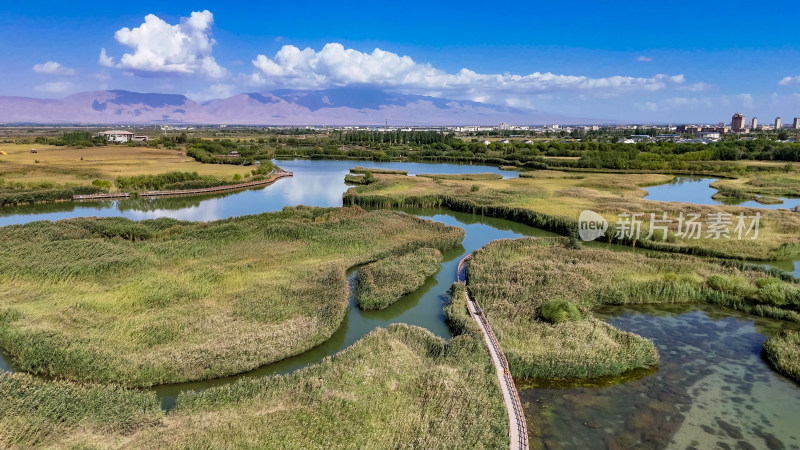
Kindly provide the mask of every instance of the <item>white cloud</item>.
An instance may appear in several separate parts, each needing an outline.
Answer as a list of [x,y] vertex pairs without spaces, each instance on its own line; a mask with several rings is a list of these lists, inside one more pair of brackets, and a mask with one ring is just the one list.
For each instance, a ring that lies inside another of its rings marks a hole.
[[648,102],[640,103],[635,103],[635,106],[641,110],[644,111],[650,112],[654,112],[658,111],[658,104],[654,102],[646,101]]
[[642,62],[652,62],[653,60],[653,58],[642,55],[642,56],[637,57],[637,61]]
[[712,85],[702,82],[692,84],[680,87],[677,89],[694,92],[706,91],[712,88]]
[[107,53],[105,48],[101,48],[100,55],[99,54],[98,64],[105,67],[115,67],[115,63],[114,62],[113,57],[109,56]]
[[235,85],[219,83],[218,84],[214,84],[198,92],[189,92],[185,94],[188,97],[197,102],[202,102],[215,99],[223,99],[235,95]]
[[72,87],[71,83],[67,82],[48,82],[41,85],[35,86],[35,89],[40,92],[49,93],[60,93],[64,92],[68,90]]
[[701,107],[706,108],[710,108],[714,105],[710,98],[698,98],[676,97],[665,99],[665,102],[669,107],[674,108],[696,108]]
[[171,25],[153,14],[147,15],[143,24],[136,28],[122,28],[115,33],[115,38],[120,44],[134,49],[133,53],[124,53],[117,64],[102,48],[98,61],[100,65],[127,69],[141,75],[184,75],[199,74],[211,79],[222,79],[229,73],[216,62],[212,54],[212,48],[215,42],[211,37],[211,26],[213,22],[213,14],[207,10],[200,12],[192,12],[189,18],[182,18],[179,24]]
[[659,74],[649,77],[614,76],[602,78],[536,72],[526,75],[506,74],[481,74],[465,68],[455,73],[447,73],[428,64],[417,63],[412,58],[377,49],[370,53],[349,49],[338,43],[328,43],[319,52],[309,48],[303,50],[291,45],[283,46],[273,59],[260,54],[252,62],[256,70],[244,79],[246,83],[259,86],[276,86],[306,89],[319,89],[357,84],[399,89],[409,92],[431,95],[435,93],[461,99],[479,99],[504,103],[516,96],[561,91],[589,92],[595,95],[609,96],[631,91],[654,91],[685,82],[684,76]]
[[781,86],[800,86],[800,75],[798,75],[793,77],[791,76],[787,76],[782,79],[779,83]]
[[96,73],[92,76],[99,81],[108,81],[112,78],[110,74],[106,71],[101,71]]
[[69,76],[77,74],[74,69],[68,68],[55,61],[49,61],[39,64],[35,64],[33,67],[33,71],[39,73],[51,75],[67,75]]

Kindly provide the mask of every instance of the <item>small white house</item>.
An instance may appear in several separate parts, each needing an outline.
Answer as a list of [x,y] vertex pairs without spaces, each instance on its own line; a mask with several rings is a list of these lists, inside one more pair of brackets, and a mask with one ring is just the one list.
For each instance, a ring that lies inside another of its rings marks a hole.
[[120,130],[110,130],[99,133],[100,136],[104,136],[108,142],[112,142],[125,143],[130,142],[134,137],[134,133],[128,131]]

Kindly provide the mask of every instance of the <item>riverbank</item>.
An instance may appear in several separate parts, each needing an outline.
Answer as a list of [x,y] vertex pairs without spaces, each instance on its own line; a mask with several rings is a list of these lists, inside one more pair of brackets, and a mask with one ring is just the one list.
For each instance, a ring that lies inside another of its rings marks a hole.
[[226,448],[265,442],[277,448],[364,447],[376,446],[435,448],[508,448],[506,421],[502,400],[486,350],[479,338],[469,331],[446,342],[419,328],[396,324],[388,329],[377,329],[348,349],[318,364],[288,375],[250,379],[198,393],[183,393],[174,412],[165,415],[160,410],[153,394],[63,381],[44,382],[23,374],[0,375],[0,444],[5,447],[45,446],[55,448],[100,447],[171,448]]
[[[379,182],[349,189],[344,198],[345,204],[386,207],[410,206],[425,207],[444,207],[514,220],[568,236],[577,230],[577,220],[583,210],[597,211],[611,226],[603,239],[612,240],[620,214],[642,213],[641,232],[638,239],[627,236],[614,242],[656,250],[735,259],[766,260],[784,260],[800,257],[800,214],[785,210],[756,211],[751,209],[720,205],[698,205],[673,202],[652,202],[643,197],[648,194],[642,187],[671,181],[671,176],[651,174],[631,175],[623,178],[612,174],[580,174],[552,171],[534,171],[523,178],[496,180],[432,180],[427,178],[395,175],[375,175]],[[736,217],[739,213],[754,217],[757,211],[760,215],[758,239],[743,235],[743,239],[731,238],[714,239],[714,235],[703,232],[696,239],[677,237],[679,214],[700,214],[702,218],[721,213]],[[647,239],[650,213],[660,218],[665,212],[670,220],[666,239],[661,239],[664,233],[657,229],[652,239]]]
[[[508,358],[512,372],[516,377],[550,380],[617,376],[634,369],[647,369],[657,364],[658,358],[652,343],[630,333],[623,332],[595,318],[592,311],[602,305],[616,305],[662,303],[705,303],[734,309],[755,315],[800,322],[800,284],[782,281],[754,268],[738,268],[690,256],[670,254],[617,252],[605,249],[571,245],[567,238],[541,238],[493,242],[473,255],[468,271],[471,289],[489,319]],[[559,301],[566,306],[557,306],[566,314],[554,317],[551,311]]]
[[19,370],[55,377],[132,386],[146,386],[217,377],[242,372],[294,355],[326,341],[339,327],[347,306],[348,291],[345,268],[424,247],[444,250],[459,245],[464,231],[391,211],[365,212],[359,208],[327,209],[297,207],[276,213],[248,216],[211,223],[189,223],[168,219],[134,222],[124,219],[76,219],[52,223],[44,222],[2,228],[0,256],[0,342]]

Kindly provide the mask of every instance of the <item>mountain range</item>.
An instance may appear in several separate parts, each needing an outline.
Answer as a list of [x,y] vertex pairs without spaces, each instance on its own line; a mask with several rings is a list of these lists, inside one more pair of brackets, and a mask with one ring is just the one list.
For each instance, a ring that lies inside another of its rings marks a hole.
[[502,122],[518,124],[568,123],[573,124],[588,123],[588,120],[562,117],[544,113],[470,101],[450,100],[427,96],[393,93],[374,88],[362,87],[346,87],[321,90],[276,90],[269,92],[245,93],[222,99],[198,103],[180,94],[142,93],[119,90],[96,91],[73,94],[61,99],[44,99],[24,97],[0,96],[0,123],[13,124],[201,124],[281,125],[382,125],[386,123],[405,126],[472,125],[496,125]]

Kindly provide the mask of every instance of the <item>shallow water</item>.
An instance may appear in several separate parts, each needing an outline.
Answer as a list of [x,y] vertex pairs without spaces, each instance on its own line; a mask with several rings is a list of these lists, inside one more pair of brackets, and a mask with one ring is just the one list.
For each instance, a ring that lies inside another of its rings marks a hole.
[[704,205],[731,205],[754,208],[777,209],[790,209],[800,204],[800,199],[779,197],[783,200],[782,204],[771,205],[763,204],[753,200],[716,200],[711,197],[719,191],[709,185],[719,179],[712,178],[688,177],[676,177],[674,181],[660,185],[644,188],[649,194],[644,198],[648,200],[671,202],[683,202]]
[[[278,165],[296,174],[293,178],[281,180],[265,188],[201,197],[188,197],[84,203],[69,202],[0,209],[0,225],[87,216],[122,216],[137,220],[160,217],[171,217],[188,220],[212,220],[276,210],[299,204],[318,206],[342,206],[342,195],[348,187],[342,180],[351,167],[362,166],[407,170],[411,173],[462,173],[501,172],[493,167],[444,164],[376,163],[363,161],[296,160],[278,161]],[[181,391],[203,389],[232,382],[240,378],[290,372],[317,362],[348,347],[374,328],[396,323],[406,323],[427,328],[440,337],[449,338],[451,334],[444,321],[443,310],[447,290],[454,281],[458,261],[465,255],[497,239],[552,235],[548,232],[510,221],[443,210],[419,209],[402,209],[408,213],[465,229],[466,236],[461,247],[446,252],[439,272],[428,279],[422,287],[383,311],[360,311],[352,298],[343,325],[328,341],[300,355],[239,375],[220,379],[155,387],[164,407],[170,409]],[[12,370],[7,361],[0,353],[0,370]],[[642,251],[633,248],[594,243],[619,250]],[[502,172],[505,176],[515,176],[515,172]],[[788,411],[800,411],[794,404]],[[349,278],[353,280],[356,272],[350,271]],[[655,324],[650,327],[656,331],[661,325]],[[750,336],[755,340],[764,338],[758,336]],[[787,271],[786,262],[780,268]],[[567,430],[565,436],[573,434]]]
[[551,448],[800,448],[800,430],[796,416],[800,409],[800,390],[795,382],[774,372],[761,357],[761,347],[764,340],[786,326],[795,326],[785,322],[748,316],[734,311],[707,306],[674,306],[604,308],[598,315],[619,328],[634,332],[654,341],[662,358],[658,370],[639,379],[603,387],[581,387],[562,389],[525,389],[520,392],[531,429],[539,436],[531,436],[531,442]]
[[76,202],[63,202],[0,208],[0,226],[26,223],[38,220],[58,220],[76,217],[125,217],[135,220],[169,217],[182,220],[199,221],[210,221],[239,216],[280,210],[284,207],[299,205],[329,207],[342,206],[342,195],[347,189],[344,178],[351,168],[358,166],[408,171],[412,175],[423,173],[446,174],[481,173],[491,172],[501,174],[505,177],[517,177],[517,172],[499,170],[498,167],[474,165],[385,162],[338,160],[282,160],[274,162],[285,170],[294,173],[294,177],[281,179],[269,186],[217,195],[144,199],[126,199],[106,201]]

